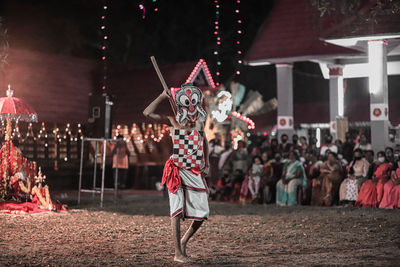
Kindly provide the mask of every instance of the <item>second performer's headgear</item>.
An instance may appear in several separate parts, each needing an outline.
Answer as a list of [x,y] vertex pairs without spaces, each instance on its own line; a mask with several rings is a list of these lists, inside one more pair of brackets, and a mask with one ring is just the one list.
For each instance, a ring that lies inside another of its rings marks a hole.
[[201,121],[205,121],[207,116],[206,111],[202,108],[203,94],[201,90],[197,87],[190,83],[187,83],[182,85],[180,89],[172,92],[177,111],[176,119],[179,124],[184,124],[189,121],[194,122],[198,119]]

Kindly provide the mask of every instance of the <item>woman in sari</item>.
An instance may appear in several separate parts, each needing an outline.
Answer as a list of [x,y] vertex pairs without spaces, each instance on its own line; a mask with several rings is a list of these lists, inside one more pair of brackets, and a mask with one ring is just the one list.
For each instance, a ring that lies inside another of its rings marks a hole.
[[337,155],[333,152],[328,152],[328,160],[323,163],[320,169],[320,175],[318,179],[313,179],[313,188],[312,195],[319,195],[319,199],[317,200],[313,198],[318,203],[313,203],[317,205],[327,206],[331,206],[334,198],[338,191],[339,186],[342,179],[342,168],[340,163],[337,159]]
[[362,186],[358,195],[356,203],[356,206],[363,207],[377,207],[381,201],[383,196],[383,192],[385,183],[389,180],[392,167],[392,164],[387,161],[384,153],[385,152],[381,151],[377,153],[378,157],[379,165],[374,173],[373,177],[365,182]]
[[396,164],[394,168],[396,170],[393,170],[391,178],[386,182],[383,188],[383,197],[381,203],[380,202],[379,208],[384,208],[389,209],[400,208],[400,160],[397,160]]
[[340,186],[339,193],[340,201],[345,202],[345,201],[350,202],[355,202],[362,184],[367,178],[368,171],[369,169],[369,165],[368,161],[362,158],[362,149],[357,149],[353,152],[354,157],[353,161],[349,164],[348,169],[348,175],[346,179],[342,182]]
[[289,151],[289,162],[285,166],[283,170],[282,177],[278,182],[276,188],[277,191],[276,200],[277,205],[282,206],[288,206],[297,205],[297,190],[299,186],[307,187],[307,180],[304,169],[303,165],[299,159],[297,152],[293,151]]

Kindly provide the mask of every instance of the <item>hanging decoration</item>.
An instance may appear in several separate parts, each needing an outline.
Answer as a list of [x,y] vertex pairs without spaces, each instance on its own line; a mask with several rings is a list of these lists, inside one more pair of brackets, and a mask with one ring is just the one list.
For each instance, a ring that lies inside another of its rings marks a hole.
[[139,4],[139,8],[142,12],[142,19],[145,19],[146,17],[146,9],[143,4]]
[[214,0],[215,12],[214,30],[214,34],[216,39],[216,44],[214,52],[214,54],[216,58],[216,73],[215,71],[216,79],[216,86],[220,86],[220,71],[222,63],[221,62],[220,54],[221,48],[220,50],[221,44],[220,25],[220,5],[219,0]]
[[108,31],[108,26],[106,22],[107,22],[108,11],[107,0],[104,0],[103,8],[103,12],[100,20],[101,40],[101,51],[102,51],[101,55],[101,59],[103,67],[103,77],[101,85],[102,92],[108,89],[107,78],[107,67],[108,55],[107,51],[109,48],[109,37],[107,33]]
[[234,11],[236,19],[236,38],[235,42],[236,52],[236,64],[235,75],[238,76],[240,75],[240,71],[241,67],[243,60],[242,62],[243,57],[241,47],[242,34],[243,34],[242,20],[240,10],[240,6],[241,0],[233,0],[236,1]]

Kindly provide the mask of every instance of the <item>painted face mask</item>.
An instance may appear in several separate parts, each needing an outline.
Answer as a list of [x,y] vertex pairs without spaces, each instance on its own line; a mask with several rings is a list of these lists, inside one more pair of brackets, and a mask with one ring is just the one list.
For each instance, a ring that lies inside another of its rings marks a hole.
[[173,96],[177,111],[176,119],[178,123],[183,125],[189,121],[194,122],[197,120],[205,121],[207,115],[205,111],[202,107],[202,103],[203,97],[202,91],[197,87],[192,84],[183,84],[177,91],[173,92]]

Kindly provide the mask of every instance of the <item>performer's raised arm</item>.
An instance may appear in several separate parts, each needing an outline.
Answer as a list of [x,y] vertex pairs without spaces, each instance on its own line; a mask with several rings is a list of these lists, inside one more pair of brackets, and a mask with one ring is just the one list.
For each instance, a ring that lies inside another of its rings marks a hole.
[[151,102],[147,108],[143,111],[143,115],[149,118],[154,120],[159,123],[168,124],[166,125],[171,126],[171,123],[169,118],[168,117],[168,116],[157,114],[156,115],[155,111],[160,103],[164,100],[165,100],[171,97],[169,93],[165,89],[155,100]]

